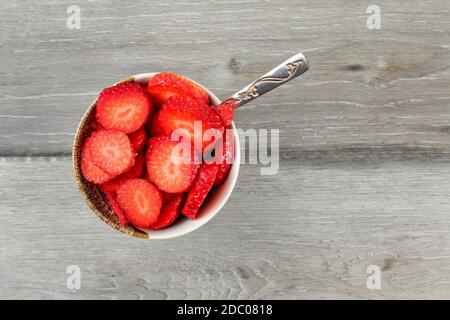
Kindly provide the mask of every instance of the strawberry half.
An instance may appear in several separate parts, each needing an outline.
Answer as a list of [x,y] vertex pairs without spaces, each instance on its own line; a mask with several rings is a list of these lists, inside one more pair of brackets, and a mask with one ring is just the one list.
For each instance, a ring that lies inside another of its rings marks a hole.
[[133,165],[135,160],[134,155],[129,138],[125,133],[117,131],[107,130],[95,131],[91,136],[89,146],[90,155],[93,163],[105,171],[112,175],[118,175],[130,169]]
[[152,110],[152,104],[145,91],[140,85],[132,82],[126,82],[104,89],[100,94],[96,106],[96,119],[101,126],[106,129],[122,131],[126,133],[130,133],[139,129],[147,119]]
[[145,130],[142,126],[141,128],[134,132],[128,135],[132,146],[133,150],[137,153],[141,152],[145,145],[145,143],[147,139],[147,135]]
[[191,219],[195,219],[195,218],[200,207],[212,187],[215,180],[218,169],[217,164],[206,164],[201,167],[199,171],[193,186],[187,195],[186,201],[182,210],[182,214]]
[[116,198],[114,194],[112,193],[106,193],[106,195],[111,206],[111,207],[116,214],[119,220],[122,225],[126,225],[128,222],[122,210],[116,201]]
[[158,219],[162,205],[162,196],[159,190],[151,183],[143,179],[130,179],[117,190],[117,201],[122,209],[128,221],[138,228],[147,228],[153,225]]
[[184,129],[188,131],[193,144],[202,148],[202,151],[209,143],[209,141],[203,141],[203,136],[205,132],[211,128],[211,127],[205,116],[201,113],[202,106],[189,96],[176,95],[168,99],[156,115],[152,119],[150,130],[153,135],[169,135],[178,129]]
[[89,137],[83,146],[81,158],[81,170],[83,175],[85,179],[93,183],[103,183],[112,179],[115,176],[108,173],[93,163],[90,154],[90,150],[89,152],[91,141]]
[[175,194],[168,199],[164,199],[163,207],[157,221],[151,228],[155,230],[165,228],[173,224],[178,217],[180,212],[182,202],[184,194],[180,193],[181,194]]
[[136,157],[135,163],[131,169],[124,173],[107,182],[100,185],[101,190],[106,193],[111,193],[115,194],[120,187],[127,181],[131,179],[138,178],[141,176],[144,170],[144,156],[145,155],[141,154]]
[[199,102],[207,104],[209,103],[209,96],[201,87],[188,79],[171,72],[164,72],[156,75],[148,80],[147,90],[150,95],[157,105],[162,106],[166,100],[175,95],[188,95],[195,99]]
[[150,139],[147,145],[146,159],[146,163],[148,178],[151,181],[162,191],[170,193],[178,193],[185,192],[189,190],[195,178],[198,169],[198,165],[194,163],[194,154],[190,157],[184,156],[179,152],[178,146],[180,142],[170,140],[170,136],[162,136],[160,137],[154,137]]

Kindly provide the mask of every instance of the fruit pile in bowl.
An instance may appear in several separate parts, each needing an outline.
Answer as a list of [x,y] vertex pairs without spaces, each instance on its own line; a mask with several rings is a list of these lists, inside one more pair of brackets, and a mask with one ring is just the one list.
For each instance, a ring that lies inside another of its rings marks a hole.
[[81,191],[92,210],[105,221],[119,230],[140,237],[149,237],[150,232],[158,238],[169,238],[190,232],[208,221],[223,205],[231,192],[237,177],[237,170],[234,165],[238,152],[236,152],[237,135],[233,123],[233,109],[226,105],[219,105],[218,99],[206,89],[191,80],[173,73],[165,72],[155,74],[139,75],[125,80],[103,90],[81,121],[75,140],[73,157],[76,177]]

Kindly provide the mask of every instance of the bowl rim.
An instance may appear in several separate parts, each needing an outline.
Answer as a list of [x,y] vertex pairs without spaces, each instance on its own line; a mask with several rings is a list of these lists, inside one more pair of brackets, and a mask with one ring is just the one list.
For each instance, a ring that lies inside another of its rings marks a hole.
[[[137,238],[152,239],[167,239],[174,238],[185,235],[198,229],[210,221],[222,208],[228,200],[236,184],[240,166],[240,146],[238,133],[234,122],[230,123],[235,143],[235,151],[232,166],[229,175],[225,181],[221,186],[222,188],[226,182],[228,187],[222,196],[214,205],[211,213],[204,215],[201,219],[189,220],[187,221],[197,221],[199,222],[177,232],[170,232],[170,228],[157,230],[143,229],[128,225],[124,226],[117,222],[108,219],[97,207],[84,189],[82,181],[85,180],[82,176],[79,159],[76,155],[80,152],[77,145],[80,138],[81,132],[94,109],[98,99],[98,94],[95,99],[84,113],[77,127],[72,150],[72,162],[78,189],[90,209],[104,222],[119,231]],[[138,73],[125,78],[113,84],[114,85],[126,82],[142,82],[146,81],[160,72]],[[183,76],[196,84],[206,91],[214,105],[218,105],[221,101],[210,90],[199,83],[189,78]],[[103,202],[108,203],[103,196]]]

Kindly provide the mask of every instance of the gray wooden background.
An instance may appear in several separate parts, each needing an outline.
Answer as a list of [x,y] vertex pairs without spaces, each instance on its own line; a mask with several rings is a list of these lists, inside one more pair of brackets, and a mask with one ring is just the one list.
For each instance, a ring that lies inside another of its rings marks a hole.
[[[450,298],[450,2],[445,0],[373,1],[278,0],[188,1],[12,1],[0,0],[0,299],[98,298],[151,299],[193,298],[256,299],[364,298]],[[235,119],[238,128],[280,128],[280,170],[276,176],[260,176],[258,165],[243,165],[234,193],[220,214],[204,227],[184,237],[167,241],[144,241],[116,232],[91,213],[79,194],[72,173],[71,148],[78,120],[100,89],[132,73],[172,70],[201,82],[223,98],[301,49],[312,64],[308,74],[240,109]],[[78,264],[82,274],[80,291],[66,288],[66,267]],[[368,30],[366,7],[374,4],[381,7],[381,30]],[[81,7],[81,30],[66,28],[67,7],[75,4]],[[369,290],[366,286],[370,264],[381,268],[381,290]]]

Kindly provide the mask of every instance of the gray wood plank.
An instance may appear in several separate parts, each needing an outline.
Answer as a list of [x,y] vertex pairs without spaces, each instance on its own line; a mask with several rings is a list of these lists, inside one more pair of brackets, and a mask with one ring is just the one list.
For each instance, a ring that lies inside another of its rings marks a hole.
[[[221,213],[204,227],[184,237],[167,241],[156,241],[136,239],[113,230],[91,213],[79,195],[72,177],[70,158],[5,158],[0,161],[0,213],[2,220],[0,227],[0,298],[170,298],[379,298],[450,298],[448,286],[450,255],[450,217],[447,212],[450,205],[450,170],[447,159],[426,162],[401,157],[397,160],[381,161],[347,161],[347,165],[309,162],[300,163],[295,159],[283,159],[278,176],[262,177],[255,166],[243,166],[235,191]],[[68,265],[79,265],[82,273],[81,289],[75,292],[66,288],[66,269]],[[382,269],[381,290],[367,290],[366,285],[366,268],[374,263]]]
[[449,110],[450,60],[449,40],[450,24],[450,3],[446,1],[411,1],[405,4],[399,1],[377,1],[382,10],[382,29],[371,31],[366,28],[367,4],[350,1],[276,1],[250,0],[233,2],[213,1],[167,1],[161,2],[135,1],[131,4],[106,1],[80,1],[82,23],[80,31],[66,29],[67,4],[55,1],[37,3],[0,1],[0,155],[67,155],[70,151],[75,129],[82,114],[99,90],[125,76],[146,71],[172,70],[191,77],[207,86],[224,98],[298,50],[304,50],[312,65],[312,70],[302,78],[280,89],[239,111],[237,122],[240,127],[283,127],[283,139],[311,148],[359,144],[378,146],[401,144],[427,146],[431,144],[447,147]]
[[[367,4],[353,1],[274,1],[254,0],[232,1],[135,1],[131,3],[107,1],[78,1],[82,11],[82,29],[66,29],[67,3],[52,0],[41,2],[0,0],[0,217],[0,298],[225,298],[450,298],[448,286],[450,254],[449,217],[449,171],[450,3],[446,1],[376,1],[382,11],[382,30],[371,31],[366,28]],[[173,70],[203,83],[223,98],[299,50],[303,50],[313,66],[306,75],[240,109],[235,120],[239,128],[279,128],[281,168],[277,176],[259,176],[259,166],[243,166],[236,189],[223,211],[205,227],[183,238],[157,242],[134,239],[111,229],[91,213],[76,190],[69,157],[76,126],[85,109],[104,86],[125,76],[146,71]],[[73,263],[82,269],[82,289],[76,292],[66,289],[66,268]],[[382,269],[382,290],[366,289],[366,266],[376,264]]]

